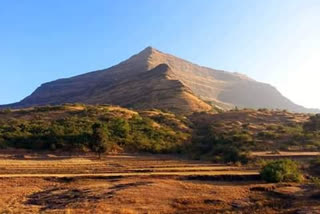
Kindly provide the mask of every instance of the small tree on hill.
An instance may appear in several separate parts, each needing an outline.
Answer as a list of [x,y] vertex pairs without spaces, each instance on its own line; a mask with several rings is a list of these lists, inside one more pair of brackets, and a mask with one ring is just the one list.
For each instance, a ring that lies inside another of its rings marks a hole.
[[100,160],[101,157],[101,154],[106,152],[107,150],[107,143],[108,137],[106,128],[101,124],[100,123],[96,123],[92,126],[93,132],[91,142],[90,144],[91,150],[97,154],[98,154]]

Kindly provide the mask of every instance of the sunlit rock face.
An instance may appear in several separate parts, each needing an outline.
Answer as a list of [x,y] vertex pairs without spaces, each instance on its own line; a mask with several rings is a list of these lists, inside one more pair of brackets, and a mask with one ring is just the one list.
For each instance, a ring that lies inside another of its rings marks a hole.
[[110,68],[96,71],[73,77],[59,80],[43,84],[30,95],[20,102],[6,106],[9,107],[24,107],[41,105],[71,103],[102,104],[114,104],[128,107],[145,109],[146,108],[156,108],[165,109],[178,112],[210,111],[212,106],[227,110],[236,107],[286,109],[290,111],[301,112],[313,112],[311,110],[295,104],[282,95],[277,89],[267,84],[256,81],[244,75],[225,71],[217,70],[200,66],[168,54],[163,53],[151,47],[147,47],[146,49],[124,61]]

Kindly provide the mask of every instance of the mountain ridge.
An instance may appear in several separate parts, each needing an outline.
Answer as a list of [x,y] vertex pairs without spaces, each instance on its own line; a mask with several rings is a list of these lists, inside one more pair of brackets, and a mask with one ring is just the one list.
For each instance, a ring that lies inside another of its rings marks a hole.
[[[198,65],[170,54],[166,54],[150,46],[140,52],[121,62],[109,68],[95,71],[68,78],[60,79],[43,84],[38,88],[29,96],[17,103],[1,106],[0,107],[11,107],[15,108],[53,104],[74,103],[78,102],[89,104],[117,104],[127,106],[143,106],[157,108],[162,108],[161,102],[167,102],[167,100],[160,100],[152,105],[148,105],[144,102],[139,105],[134,100],[130,103],[123,100],[127,91],[121,90],[128,87],[118,85],[125,81],[131,82],[130,94],[141,93],[140,96],[145,96],[143,100],[149,100],[144,93],[147,84],[146,79],[164,88],[166,84],[173,84],[167,77],[159,81],[148,79],[146,74],[151,72],[160,65],[178,81],[181,93],[176,93],[177,103],[172,103],[172,106],[166,105],[166,109],[180,112],[195,111],[208,111],[208,103],[211,103],[219,108],[228,110],[235,107],[244,108],[262,108],[285,109],[295,112],[320,112],[320,110],[308,109],[294,103],[285,97],[274,87],[268,84],[256,81],[247,76],[242,74],[213,69]],[[181,102],[182,96],[186,105],[176,106]],[[173,92],[169,90],[163,91],[161,95],[165,98],[165,93]],[[153,74],[153,78],[159,78],[159,76]],[[137,81],[140,85],[132,82]],[[153,90],[155,87],[148,86]],[[114,91],[116,87],[118,92]],[[163,70],[158,68],[157,71]]]

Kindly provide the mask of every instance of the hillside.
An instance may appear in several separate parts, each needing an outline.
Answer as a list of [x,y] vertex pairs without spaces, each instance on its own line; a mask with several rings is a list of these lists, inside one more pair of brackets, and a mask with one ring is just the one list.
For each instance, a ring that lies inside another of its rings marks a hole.
[[315,112],[316,110],[308,109],[295,104],[283,96],[273,87],[267,84],[258,82],[241,74],[212,69],[196,65],[184,60],[168,54],[163,53],[153,48],[149,47],[141,52],[118,64],[107,69],[92,72],[74,77],[58,80],[43,84],[30,95],[20,102],[0,107],[5,108],[9,107],[16,108],[53,104],[52,105],[67,103],[108,104],[120,105],[126,107],[134,107],[138,109],[151,108],[156,108],[185,113],[204,111],[210,110],[210,106],[207,103],[226,110],[236,107],[283,109],[295,112]]
[[[108,152],[115,152],[124,151],[131,152],[143,152],[162,153],[175,152],[179,150],[182,144],[188,141],[190,134],[190,130],[185,121],[176,119],[175,115],[156,110],[139,112],[116,106],[95,106],[73,105],[64,105],[62,106],[52,106],[0,111],[0,148],[20,148],[36,150],[57,150],[89,152],[92,146],[90,145],[94,124],[103,124],[104,130],[107,136],[108,146]],[[156,120],[165,114],[165,122],[158,121]]]
[[[316,131],[305,129],[303,125],[310,121],[310,116],[305,114],[291,113],[284,111],[272,111],[264,109],[258,110],[247,110],[231,111],[220,113],[204,112],[194,113],[187,116],[183,116],[154,109],[136,111],[117,106],[97,105],[72,105],[50,106],[0,111],[0,148],[20,148],[38,150],[56,150],[89,152],[91,147],[91,140],[94,124],[99,123],[103,124],[107,138],[109,152],[140,152],[163,153],[184,153],[194,158],[204,158],[217,161],[228,162],[233,160],[215,159],[230,154],[235,158],[244,152],[281,150],[282,151],[320,151],[320,133]],[[216,153],[220,148],[222,153]]]

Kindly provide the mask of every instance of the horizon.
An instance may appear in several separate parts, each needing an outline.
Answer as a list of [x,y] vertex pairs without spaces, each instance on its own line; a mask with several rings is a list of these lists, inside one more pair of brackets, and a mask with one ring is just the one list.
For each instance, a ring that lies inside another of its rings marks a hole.
[[[320,30],[315,27],[320,20],[319,14],[320,2],[315,0],[303,1],[288,1],[253,2],[248,0],[240,2],[203,1],[199,3],[192,1],[182,4],[177,1],[163,1],[160,5],[150,1],[141,1],[134,3],[127,1],[116,3],[109,1],[95,1],[91,4],[83,2],[70,1],[66,3],[62,1],[49,2],[33,1],[33,4],[5,2],[0,9],[1,31],[0,56],[3,60],[0,66],[2,75],[0,87],[0,105],[17,102],[29,95],[43,83],[107,68],[119,63],[149,46],[199,65],[215,69],[244,74],[257,81],[273,85],[285,96],[297,104],[310,108],[320,108],[320,100],[315,99],[320,88],[317,83],[320,57]],[[190,16],[189,10],[193,10],[195,15]],[[159,30],[153,30],[156,25]]]

